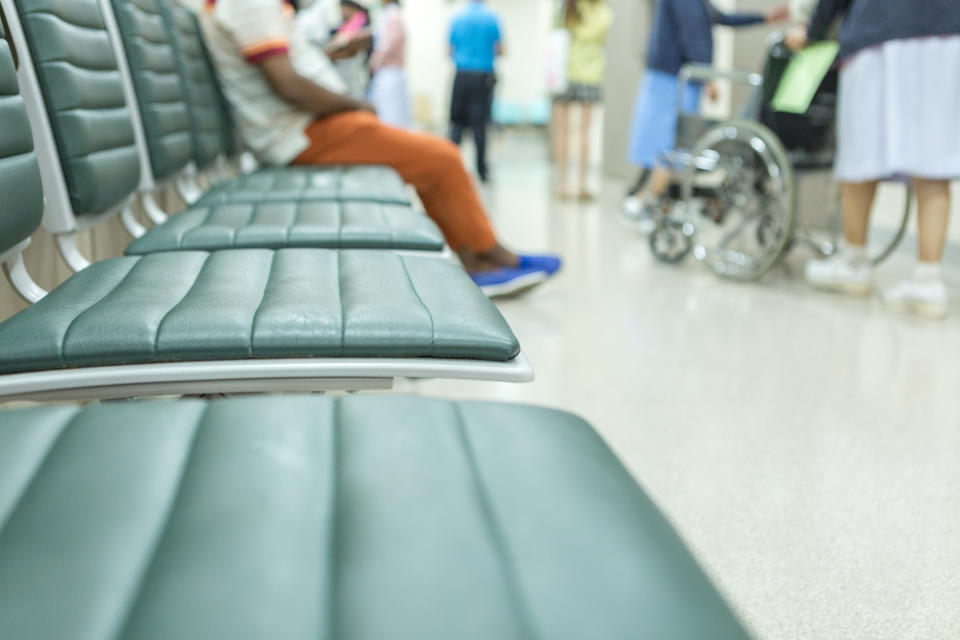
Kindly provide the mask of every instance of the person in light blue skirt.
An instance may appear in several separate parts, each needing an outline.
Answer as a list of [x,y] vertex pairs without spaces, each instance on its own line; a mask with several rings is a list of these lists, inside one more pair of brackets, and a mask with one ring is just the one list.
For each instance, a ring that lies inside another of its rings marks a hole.
[[[649,176],[649,180],[640,180],[623,204],[623,214],[645,230],[652,230],[654,204],[668,190],[672,170],[662,164],[662,156],[674,147],[678,108],[678,75],[682,67],[689,63],[711,64],[713,57],[712,27],[716,24],[734,27],[787,20],[790,14],[788,5],[777,6],[765,13],[722,13],[707,0],[657,0],[649,43],[646,72],[637,94],[631,128],[628,153],[628,160]],[[697,111],[703,87],[690,83],[684,93],[682,106],[685,111]],[[716,88],[709,84],[707,88],[709,98],[715,99]]]

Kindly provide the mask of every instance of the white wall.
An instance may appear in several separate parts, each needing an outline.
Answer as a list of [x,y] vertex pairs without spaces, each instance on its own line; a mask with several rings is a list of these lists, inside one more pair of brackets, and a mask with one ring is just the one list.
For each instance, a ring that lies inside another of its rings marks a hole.
[[[453,73],[453,66],[448,54],[448,27],[452,15],[467,3],[463,0],[405,0],[404,7],[408,37],[407,66],[410,94],[414,104],[414,112],[419,118],[426,117],[430,126],[439,130],[446,127]],[[488,5],[500,15],[507,54],[498,64],[499,83],[497,96],[503,99],[526,102],[546,95],[543,67],[544,51],[552,23],[552,0],[489,0]]]

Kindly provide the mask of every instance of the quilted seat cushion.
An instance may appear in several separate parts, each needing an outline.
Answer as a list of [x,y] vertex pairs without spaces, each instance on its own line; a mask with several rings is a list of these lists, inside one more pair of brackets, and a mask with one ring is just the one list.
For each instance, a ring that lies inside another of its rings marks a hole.
[[203,205],[237,202],[308,200],[353,200],[403,204],[410,204],[406,186],[400,176],[391,168],[380,166],[348,166],[308,167],[298,166],[265,168],[246,175],[219,183],[210,189],[196,204]]
[[0,414],[0,637],[39,640],[265,640],[585,640],[747,640],[747,636],[665,520],[587,423],[569,414],[531,407],[443,401],[399,396],[320,397],[248,397],[217,402],[175,401],[19,410]]
[[391,252],[288,249],[277,251],[170,252],[100,261],[78,273],[39,302],[0,324],[0,373],[104,365],[255,358],[378,357],[462,358],[505,362],[520,353],[518,341],[494,305],[475,286],[460,266],[434,257],[401,256]]
[[392,249],[440,251],[444,247],[444,238],[438,227],[425,215],[409,206],[373,202],[301,201],[294,202],[241,203],[195,207],[172,217],[164,223],[151,229],[127,248],[127,254],[132,255],[171,250],[194,249],[210,251],[232,248],[280,248],[291,247]]

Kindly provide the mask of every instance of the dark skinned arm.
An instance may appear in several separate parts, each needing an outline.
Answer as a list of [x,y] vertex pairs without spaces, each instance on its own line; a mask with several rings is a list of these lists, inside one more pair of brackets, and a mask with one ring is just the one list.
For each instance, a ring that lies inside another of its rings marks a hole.
[[369,103],[329,91],[301,75],[294,68],[287,54],[277,54],[265,58],[258,64],[268,83],[277,95],[287,102],[302,110],[313,114],[320,118],[344,112],[363,110],[376,113]]

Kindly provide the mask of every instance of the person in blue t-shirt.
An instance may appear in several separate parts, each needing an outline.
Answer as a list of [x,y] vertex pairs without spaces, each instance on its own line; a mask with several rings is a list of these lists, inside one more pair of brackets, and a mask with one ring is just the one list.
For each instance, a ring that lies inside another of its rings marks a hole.
[[480,0],[471,0],[467,6],[455,16],[451,24],[449,37],[450,51],[456,67],[456,73],[452,94],[450,116],[451,125],[450,138],[456,145],[460,144],[464,130],[469,127],[473,132],[476,148],[476,169],[481,181],[487,182],[489,174],[486,158],[486,134],[491,115],[494,88],[496,84],[495,65],[496,58],[503,55],[503,43],[499,17]]

